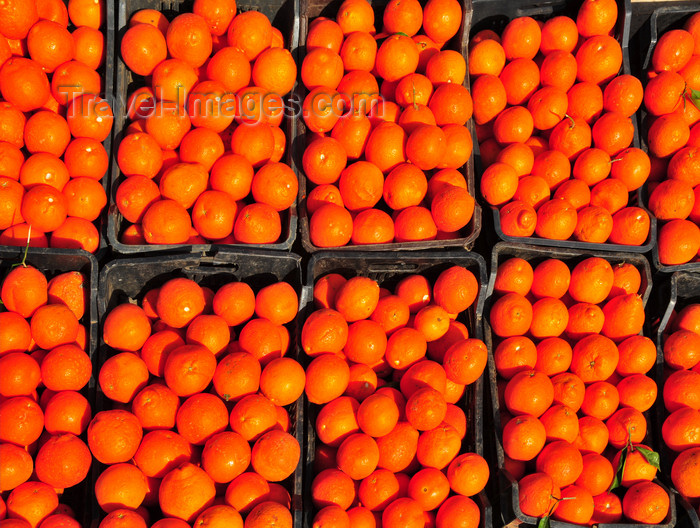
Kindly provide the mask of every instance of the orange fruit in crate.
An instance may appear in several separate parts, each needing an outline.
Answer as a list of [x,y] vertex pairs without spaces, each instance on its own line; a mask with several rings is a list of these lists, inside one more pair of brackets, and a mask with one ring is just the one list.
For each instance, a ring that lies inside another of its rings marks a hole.
[[668,71],[676,72],[683,69],[693,55],[695,44],[693,35],[684,29],[669,30],[659,38],[654,48],[652,59],[652,67],[655,72]]
[[457,33],[461,25],[463,13],[460,5],[457,1],[445,0],[430,0],[424,7],[423,12],[423,28],[427,36],[436,42],[442,43],[448,41]]
[[541,41],[541,29],[535,20],[529,17],[520,17],[508,23],[502,32],[501,39],[508,60],[520,58],[533,59],[539,49]]
[[155,26],[147,24],[137,24],[128,29],[121,40],[121,54],[124,61],[131,70],[140,75],[150,75],[158,64],[167,58],[167,47],[165,37],[161,31]]
[[675,219],[665,224],[660,228],[658,238],[658,247],[659,259],[662,264],[669,265],[676,265],[685,263],[695,259],[700,248],[700,230],[698,226],[688,220],[680,219]]
[[506,388],[505,399],[508,409],[518,413],[527,414],[531,414],[537,417],[541,416],[549,407],[553,400],[553,386],[551,380],[545,375],[537,371],[532,370],[520,372],[511,378]]
[[540,49],[544,55],[548,55],[558,50],[568,52],[572,52],[575,48],[576,43],[578,39],[578,29],[575,21],[568,17],[564,16],[556,16],[546,21],[541,29],[541,40]]
[[699,495],[697,483],[694,479],[697,475],[698,469],[698,458],[700,455],[700,449],[696,447],[687,450],[681,453],[676,459],[673,464],[671,472],[671,476],[674,486],[683,496],[694,498]]
[[519,500],[521,511],[527,515],[537,516],[547,515],[553,508],[556,509],[557,505],[553,498],[561,496],[559,487],[555,485],[551,477],[545,473],[538,472],[528,475],[522,478],[519,482]]
[[627,517],[638,522],[662,522],[665,518],[668,512],[670,499],[668,493],[660,486],[652,482],[636,484],[629,489],[623,499],[623,511]]

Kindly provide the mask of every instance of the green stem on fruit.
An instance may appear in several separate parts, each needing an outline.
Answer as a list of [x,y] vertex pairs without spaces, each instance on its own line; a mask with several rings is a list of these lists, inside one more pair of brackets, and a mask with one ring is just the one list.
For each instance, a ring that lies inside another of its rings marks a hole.
[[628,434],[625,445],[621,451],[620,456],[617,467],[615,471],[615,475],[613,480],[608,490],[610,491],[621,486],[627,459],[628,451],[632,446],[631,441],[631,429],[628,424]]
[[416,98],[415,79],[413,78],[411,79],[412,85],[412,90],[413,102],[413,106],[414,110],[418,110],[418,106],[416,102]]
[[575,128],[575,122],[574,118],[567,114],[565,114],[565,118],[569,119],[570,123],[569,130],[570,128],[570,130]]
[[643,447],[633,445],[631,441],[631,430],[628,425],[628,435],[625,447],[621,450],[620,457],[613,481],[608,491],[611,491],[616,488],[621,486],[628,454],[637,451],[644,457],[647,462],[658,470],[660,470],[660,463],[659,454],[650,449]]
[[22,260],[18,263],[13,264],[12,267],[13,268],[17,267],[21,265],[23,267],[27,267],[26,260],[28,255],[28,251],[30,246],[31,236],[31,231],[32,227],[30,223],[28,229],[27,241],[26,245],[24,249]]
[[684,85],[684,88],[680,96],[680,98],[683,102],[683,110],[685,113],[686,107],[686,97],[688,94],[688,88],[687,81]]
[[554,503],[547,514],[539,519],[538,523],[537,528],[550,528],[550,519],[559,502],[561,501],[574,499],[576,497],[557,497],[551,494],[550,495],[550,499],[554,499]]

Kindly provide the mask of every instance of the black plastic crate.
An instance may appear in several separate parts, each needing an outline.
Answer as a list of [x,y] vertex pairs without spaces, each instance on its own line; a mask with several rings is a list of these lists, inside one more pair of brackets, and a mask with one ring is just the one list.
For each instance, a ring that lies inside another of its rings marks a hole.
[[[88,304],[80,323],[86,327],[86,352],[94,362],[97,340],[97,310],[98,264],[95,256],[84,250],[29,248],[26,255],[26,264],[40,270],[49,280],[54,276],[71,271],[80,271],[86,278],[86,283],[89,287]],[[85,480],[75,486],[66,489],[64,494],[60,497],[60,502],[69,505],[74,511],[77,519],[83,526],[88,527],[92,518],[91,503],[94,485],[92,467]],[[11,269],[22,262],[25,248],[9,248],[5,246],[0,248],[0,283]],[[93,407],[92,412],[94,417],[94,395],[97,378],[93,375],[88,384],[81,392]],[[86,432],[80,437],[87,445]],[[93,467],[97,461],[93,460]]]
[[106,16],[104,29],[102,30],[105,35],[104,48],[104,95],[113,111],[114,117],[111,133],[103,144],[109,157],[108,171],[101,180],[107,195],[107,204],[100,215],[98,228],[100,235],[100,245],[97,253],[98,261],[102,261],[109,251],[109,242],[107,234],[108,226],[109,197],[111,188],[110,181],[110,176],[116,165],[116,157],[112,155],[117,136],[117,96],[115,92],[116,60],[116,21],[115,4],[106,2]]
[[[511,19],[527,16],[544,21],[555,16],[565,15],[575,20],[582,0],[547,0],[541,1],[519,0],[515,2],[498,0],[473,0],[474,14],[472,19],[471,36],[484,29],[491,29],[500,34]],[[572,240],[554,240],[542,238],[535,235],[528,237],[507,236],[501,231],[499,209],[490,206],[494,228],[498,239],[518,244],[576,249],[580,251],[620,251],[638,253],[647,253],[656,243],[656,219],[645,207],[643,197],[643,187],[630,193],[629,205],[644,208],[650,218],[650,228],[645,244],[638,246],[623,245],[608,243],[599,244]],[[622,74],[631,74],[629,45],[632,16],[631,0],[616,0],[618,7],[618,20],[614,30],[614,36],[621,45],[623,55]],[[640,147],[639,125],[636,113],[631,118],[635,130],[632,147]],[[477,141],[475,143],[476,160],[478,176],[483,173],[483,169]]]
[[[539,519],[526,515],[520,510],[518,481],[504,468],[505,455],[502,442],[502,429],[497,381],[498,377],[493,356],[495,338],[490,327],[489,318],[490,307],[495,299],[493,291],[498,267],[501,263],[513,257],[519,257],[531,263],[533,267],[541,261],[553,258],[561,260],[572,268],[579,262],[590,257],[600,257],[613,264],[625,262],[632,264],[640,271],[641,278],[640,295],[646,307],[651,293],[652,281],[650,266],[646,258],[640,254],[595,252],[582,252],[569,249],[539,248],[526,245],[501,242],[494,247],[492,253],[491,270],[483,319],[485,341],[490,352],[488,361],[489,391],[491,410],[490,417],[498,467],[498,493],[503,525],[518,524],[534,527],[538,525]],[[598,525],[613,528],[655,526],[670,528],[676,525],[676,493],[663,482],[661,471],[654,481],[660,485],[669,493],[670,501],[669,513],[663,523],[656,525],[645,525],[627,522],[611,523],[602,523]],[[656,413],[657,402],[645,415],[648,427],[644,443],[656,449]],[[551,519],[552,528],[572,528],[578,525]],[[648,328],[647,320],[644,328]]]
[[[95,256],[84,250],[29,248],[26,252],[26,264],[34,267],[46,275],[49,280],[54,276],[69,271],[80,271],[86,278],[90,289],[89,296],[89,304],[81,321],[87,330],[86,352],[93,359],[97,346],[98,333],[97,326],[97,300],[98,278],[98,264]],[[2,246],[0,250],[0,275],[5,276],[15,266],[21,263],[25,253],[25,248]],[[91,379],[89,388],[94,387],[95,380]]]
[[[479,281],[479,292],[473,305],[456,319],[467,326],[470,337],[482,339],[482,317],[486,285],[486,265],[483,257],[475,253],[454,251],[445,253],[421,252],[396,254],[391,252],[321,252],[312,256],[308,264],[303,296],[301,302],[301,320],[305,320],[314,310],[313,289],[317,280],[330,273],[339,273],[347,278],[362,276],[374,279],[383,287],[393,288],[404,276],[419,273],[434,281],[442,271],[454,265],[460,265],[470,270]],[[483,395],[484,374],[476,382],[468,386],[460,404],[467,417],[467,434],[463,442],[463,449],[484,456],[483,417],[484,404]],[[303,528],[311,528],[316,510],[311,501],[311,486],[314,476],[315,447],[316,441],[315,422],[319,407],[309,403],[304,395],[304,403],[307,426],[304,459],[304,503]],[[489,528],[493,527],[491,506],[485,490],[473,498],[480,507],[480,528]],[[300,341],[296,341],[300,356],[304,356],[307,365],[310,359],[302,352]],[[493,473],[489,480],[494,479]]]
[[[285,281],[292,285],[300,297],[302,292],[301,257],[290,253],[257,250],[249,251],[221,251],[213,256],[205,257],[190,254],[166,255],[137,259],[124,259],[112,261],[101,270],[97,306],[101,329],[106,314],[117,305],[132,301],[141,301],[146,292],[153,288],[159,287],[172,278],[185,277],[215,290],[227,283],[243,281],[250,285],[256,292],[261,288],[279,281]],[[295,528],[301,526],[302,504],[302,463],[301,458],[294,474],[281,483],[289,490],[292,501],[291,509]],[[289,412],[291,431],[303,449],[305,419],[301,399],[286,408]],[[96,373],[104,361],[114,353],[104,342],[100,333],[95,366]],[[105,396],[97,385],[94,413],[112,407],[112,402]],[[295,343],[299,332],[299,316],[286,325],[290,333],[290,344]],[[104,514],[94,500],[93,511],[94,519],[100,519]],[[101,464],[94,462],[95,479],[99,473],[97,467]],[[295,348],[290,345],[290,350],[293,355]]]
[[[543,21],[555,16],[565,15],[575,20],[582,0],[543,0],[539,1],[525,0],[514,0],[510,1],[496,0],[473,0],[474,15],[472,19],[471,34],[486,29],[491,29],[500,34],[507,24],[514,18],[527,16]],[[630,0],[616,0],[618,7],[618,19],[615,29],[615,36],[625,49],[629,39],[629,26],[632,15]]]
[[[311,243],[309,228],[309,218],[306,208],[306,196],[313,186],[303,173],[301,160],[306,143],[306,126],[301,116],[297,119],[294,157],[299,173],[299,220],[302,244],[305,250],[312,254],[318,251],[388,251],[423,250],[440,248],[459,247],[471,250],[481,231],[482,211],[480,204],[476,201],[472,219],[460,232],[460,238],[453,239],[379,244],[355,245],[350,244],[336,248],[322,248]],[[300,0],[300,31],[298,60],[299,70],[306,53],[305,48],[309,24],[314,19],[320,16],[334,19],[343,0]],[[472,0],[459,0],[464,14],[459,32],[442,48],[459,51],[467,62],[467,76],[463,85],[469,89],[468,66],[468,39],[472,16]],[[473,122],[471,118],[466,125],[472,137],[474,146],[468,163],[461,170],[467,182],[467,189],[472,197],[477,198],[475,179],[476,134]],[[389,2],[385,0],[368,0],[374,10],[376,25],[381,23],[383,10]],[[301,82],[298,82],[298,92],[301,102],[308,92]],[[427,0],[421,0],[421,5],[425,4]]]
[[[700,303],[700,275],[681,271],[672,274],[668,280],[664,280],[655,291],[655,304],[657,320],[653,321],[654,336],[657,349],[656,381],[661,395],[666,377],[666,373],[663,349],[666,335],[672,315],[689,304]],[[692,507],[685,499],[678,495],[676,500],[679,506],[678,511],[679,525],[686,526],[700,526],[697,509]],[[676,455],[665,446],[659,426],[656,431],[656,442],[660,446],[661,466],[663,473],[670,482],[671,467]],[[660,395],[656,405],[657,415],[657,422],[660,426],[665,421],[669,414],[664,405],[663,400]]]
[[[116,160],[117,151],[127,125],[127,103],[129,94],[135,89],[148,84],[145,78],[136,75],[127,68],[121,57],[120,49],[121,38],[128,28],[129,20],[134,13],[142,9],[154,9],[162,12],[170,20],[182,13],[192,12],[193,0],[127,0],[123,2],[117,2],[118,7],[115,22],[118,37],[114,45],[114,135],[112,156],[114,160],[109,174],[110,186],[106,232],[110,245],[115,252],[125,255],[170,254],[187,252],[196,253],[204,253],[214,249],[265,249],[290,250],[296,237],[298,219],[296,201],[288,210],[280,212],[282,231],[279,241],[273,244],[233,244],[229,245],[211,244],[153,244],[131,245],[122,243],[120,239],[121,232],[130,224],[123,219],[115,203],[116,191],[119,185],[124,179]],[[298,35],[299,31],[298,0],[250,0],[237,3],[237,12],[258,11],[266,15],[275,27],[281,31],[287,47],[297,63]],[[293,140],[296,134],[296,120],[285,117],[282,125],[286,138],[285,154],[282,160],[298,174],[293,161],[292,150]],[[290,101],[294,99],[295,87],[290,96]]]
[[670,280],[666,281],[659,286],[658,293],[658,304],[659,308],[663,308],[663,312],[658,312],[659,318],[658,327],[656,330],[656,343],[658,348],[662,351],[663,347],[663,338],[672,316],[673,312],[683,308],[689,304],[700,303],[700,274],[696,274],[685,272],[676,272],[670,276]]
[[687,264],[675,265],[672,266],[661,264],[659,259],[658,246],[655,244],[652,251],[652,260],[654,267],[657,271],[666,273],[685,272],[696,272],[700,271],[700,261],[685,263]]
[[[116,134],[117,112],[114,90],[115,38],[115,2],[105,2],[105,16],[103,25],[100,29],[104,37],[103,43],[104,63],[97,70],[102,80],[102,91],[101,96],[109,103],[114,115],[114,120],[111,132],[102,143],[109,157],[108,171],[100,181],[109,199],[109,182],[111,171],[116,163],[112,156],[112,146]],[[94,254],[100,262],[108,251],[107,227],[108,205],[106,205],[98,217],[93,223],[97,228],[100,240],[98,248]],[[66,255],[65,251],[71,252],[77,255],[85,251],[80,249],[48,248],[60,252],[56,255]],[[10,249],[14,246],[0,245],[0,249]],[[69,23],[69,30],[76,28]],[[67,5],[69,0],[62,0]]]
[[[682,29],[684,23],[692,15],[700,10],[700,5],[692,2],[670,1],[661,4],[653,2],[642,2],[633,4],[633,19],[634,30],[631,35],[630,43],[635,50],[639,50],[639,54],[632,55],[634,60],[632,64],[634,74],[646,85],[647,73],[657,41],[666,32],[673,29]],[[664,265],[659,261],[658,248],[655,243],[652,253],[653,266],[659,271],[667,273],[672,273],[676,271],[695,271],[700,270],[700,262],[691,262],[679,265]],[[641,143],[644,149],[647,150],[647,129],[646,123],[648,115],[643,104],[640,110],[641,126]],[[644,198],[648,200],[648,196]]]
[[650,64],[654,49],[659,37],[668,30],[675,29],[682,29],[684,22],[694,13],[700,11],[700,6],[693,2],[673,1],[660,3],[654,2],[636,2],[632,4],[632,26],[630,36],[630,44],[641,52],[632,56],[633,60],[632,66],[634,72],[643,82],[646,77],[643,75]]

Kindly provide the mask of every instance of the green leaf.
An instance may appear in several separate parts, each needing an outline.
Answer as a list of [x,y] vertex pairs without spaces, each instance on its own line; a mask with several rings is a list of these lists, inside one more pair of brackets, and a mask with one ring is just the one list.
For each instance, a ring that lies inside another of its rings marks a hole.
[[537,527],[538,528],[550,528],[550,517],[548,514],[547,516],[543,516],[539,521]]
[[608,491],[611,491],[617,488],[621,487],[622,477],[620,472],[616,472],[614,478]]
[[650,449],[645,448],[640,446],[635,446],[635,449],[640,452],[647,462],[653,466],[658,470],[660,470],[660,458],[658,453]]
[[411,37],[407,34],[403,32],[397,32],[393,34],[398,35],[410,38]]
[[626,446],[620,453],[620,457],[613,481],[608,491],[611,491],[621,486],[628,453],[628,449]]
[[700,109],[700,90],[691,89],[690,92],[690,99],[696,107],[696,108]]

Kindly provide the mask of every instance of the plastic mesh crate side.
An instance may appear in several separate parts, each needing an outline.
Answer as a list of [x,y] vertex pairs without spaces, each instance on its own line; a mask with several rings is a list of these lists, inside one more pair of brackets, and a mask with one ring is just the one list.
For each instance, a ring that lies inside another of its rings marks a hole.
[[613,263],[624,262],[634,264],[640,272],[641,278],[641,296],[645,306],[650,296],[653,282],[650,265],[647,259],[642,255],[632,253],[616,252],[590,251],[582,252],[567,248],[542,248],[524,244],[517,244],[505,242],[500,242],[493,247],[491,257],[490,276],[486,294],[486,306],[484,312],[485,319],[493,299],[494,287],[497,270],[502,258],[511,257],[518,257],[531,262],[544,260],[552,258],[562,260],[568,263],[576,263],[589,257],[600,257]]
[[696,262],[691,262],[679,265],[666,265],[661,263],[660,260],[658,250],[658,245],[654,245],[652,252],[652,256],[654,267],[658,271],[664,273],[687,272],[696,272],[700,271],[700,261]]
[[[641,68],[645,71],[649,66],[652,59],[654,49],[659,37],[668,30],[673,29],[681,29],[684,22],[688,18],[694,13],[699,11],[700,7],[696,4],[685,2],[665,2],[660,5],[655,5],[653,11],[647,15],[649,19],[644,19],[640,29],[647,38],[643,43],[646,47],[640,50],[642,59]],[[636,5],[633,5],[634,13],[639,17],[645,18],[643,14],[637,12]]]
[[[544,20],[554,16],[565,15],[575,20],[578,11],[581,4],[581,0],[539,0],[535,2],[531,0],[472,0],[473,8],[473,14],[471,30],[472,34],[485,29],[491,29],[499,33],[504,29],[508,22],[514,18],[526,16]],[[618,7],[618,19],[615,29],[623,48],[627,46],[629,38],[629,34],[625,32],[625,27],[632,15],[632,5],[630,0],[616,0]]]

